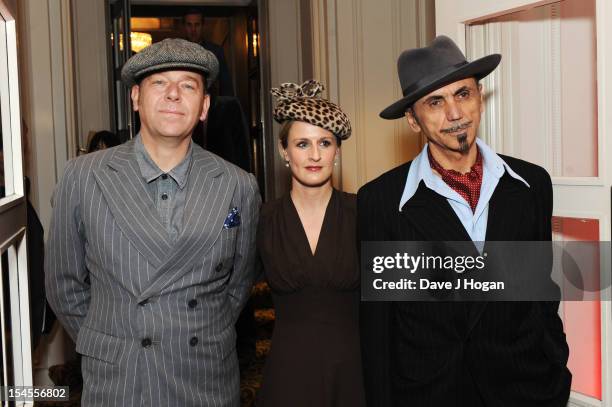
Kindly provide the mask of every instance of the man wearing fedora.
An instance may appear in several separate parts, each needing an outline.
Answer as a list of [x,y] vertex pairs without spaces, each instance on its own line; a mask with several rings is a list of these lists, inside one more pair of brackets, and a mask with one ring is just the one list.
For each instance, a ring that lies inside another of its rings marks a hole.
[[[404,97],[381,112],[381,117],[387,119],[406,118],[411,129],[427,137],[427,144],[415,159],[386,173],[362,187],[358,194],[358,224],[360,241],[551,241],[552,189],[550,177],[543,168],[515,158],[499,155],[476,136],[484,108],[482,87],[478,81],[494,70],[501,60],[501,55],[490,55],[469,63],[457,46],[447,37],[439,36],[427,47],[404,51],[398,59],[398,71]],[[569,398],[571,375],[567,367],[568,349],[556,302],[362,302],[361,335],[367,401],[370,407],[501,406],[542,407],[565,406]]]
[[139,113],[142,128],[135,139],[116,147],[80,157],[69,162],[54,194],[54,205],[46,259],[48,300],[82,356],[83,389],[82,406],[239,406],[239,377],[235,346],[234,324],[248,295],[253,280],[254,242],[260,199],[254,177],[193,143],[190,135],[197,122],[205,119],[209,105],[208,86],[213,83],[218,71],[218,63],[213,54],[196,44],[181,39],[166,39],[147,48],[127,61],[122,70],[122,79],[130,88],[134,111]]

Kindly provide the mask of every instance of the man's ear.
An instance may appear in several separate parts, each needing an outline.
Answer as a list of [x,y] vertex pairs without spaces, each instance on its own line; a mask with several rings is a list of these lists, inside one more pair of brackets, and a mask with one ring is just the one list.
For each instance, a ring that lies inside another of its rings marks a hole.
[[479,93],[481,106],[480,107],[480,112],[481,114],[484,113],[485,109],[484,96],[484,87],[482,83],[479,83],[478,86]]
[[131,94],[132,106],[134,111],[138,111],[139,109],[139,85],[133,85],[131,89]]
[[405,115],[409,124],[409,126],[413,132],[417,133],[421,132],[421,127],[419,124],[418,120],[415,115],[414,112],[413,108],[408,108],[410,109],[406,110]]
[[199,121],[205,121],[209,110],[210,104],[210,95],[208,94],[207,93],[204,97],[203,105],[201,115],[199,119],[201,120]]

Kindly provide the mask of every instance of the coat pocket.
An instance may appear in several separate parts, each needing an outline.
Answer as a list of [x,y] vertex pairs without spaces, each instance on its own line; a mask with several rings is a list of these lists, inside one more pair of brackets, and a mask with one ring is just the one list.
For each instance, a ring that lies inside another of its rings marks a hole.
[[101,332],[93,330],[87,327],[83,326],[80,330],[77,338],[76,351],[80,354],[110,363],[115,363],[122,341],[120,338]]

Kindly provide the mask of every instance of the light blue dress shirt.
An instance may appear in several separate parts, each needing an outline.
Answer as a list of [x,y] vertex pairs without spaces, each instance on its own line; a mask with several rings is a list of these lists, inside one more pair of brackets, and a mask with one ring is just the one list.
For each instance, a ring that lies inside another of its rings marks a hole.
[[508,164],[480,139],[476,138],[476,143],[483,158],[483,176],[479,200],[474,212],[466,200],[443,181],[441,177],[435,174],[431,168],[427,152],[428,143],[413,161],[409,170],[405,186],[399,205],[400,212],[406,202],[414,196],[421,180],[431,190],[446,198],[473,242],[485,242],[488,217],[489,202],[500,179],[506,171],[514,178],[521,181],[528,187],[531,187],[526,181],[512,170]]

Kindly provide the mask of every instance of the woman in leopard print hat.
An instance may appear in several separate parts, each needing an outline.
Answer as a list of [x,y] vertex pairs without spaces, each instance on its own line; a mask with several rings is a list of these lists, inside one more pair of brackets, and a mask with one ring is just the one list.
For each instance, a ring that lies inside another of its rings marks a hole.
[[279,149],[291,173],[292,185],[291,192],[279,199],[266,203],[261,210],[257,235],[257,245],[274,301],[276,316],[271,349],[266,363],[258,407],[299,407],[336,405],[341,406],[364,407],[358,324],[359,286],[359,271],[356,247],[356,196],[332,188],[332,172],[339,155],[341,141],[351,136],[350,120],[338,106],[320,97],[323,85],[315,81],[307,81],[302,85],[284,84],[271,92],[278,100],[274,113],[275,119],[284,125],[280,133]]

